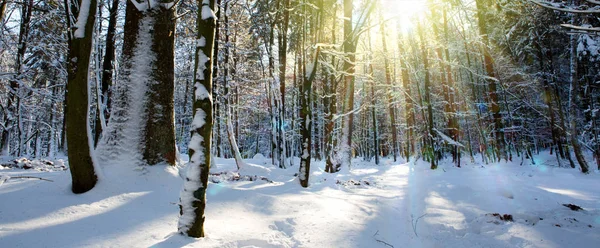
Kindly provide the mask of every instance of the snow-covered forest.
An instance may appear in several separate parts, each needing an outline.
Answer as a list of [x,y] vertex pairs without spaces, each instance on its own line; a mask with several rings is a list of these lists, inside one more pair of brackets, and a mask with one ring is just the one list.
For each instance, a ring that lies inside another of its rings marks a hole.
[[548,247],[596,247],[600,242],[600,25],[600,2],[587,0],[71,0],[0,0],[0,247]]

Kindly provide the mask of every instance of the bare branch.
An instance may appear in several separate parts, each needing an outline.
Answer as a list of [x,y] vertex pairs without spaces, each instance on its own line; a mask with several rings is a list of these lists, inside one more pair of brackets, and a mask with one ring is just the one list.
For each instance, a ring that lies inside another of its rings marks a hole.
[[551,5],[550,3],[537,1],[535,0],[528,0],[531,2],[542,7],[554,10],[571,13],[586,14],[600,14],[600,9],[595,9],[581,10],[565,8],[557,7]]
[[39,177],[31,176],[12,176],[9,178],[14,179],[37,179],[50,182],[53,182],[53,180],[51,180]]
[[600,32],[600,27],[588,27],[578,26],[570,24],[560,24],[560,26],[567,28],[578,30],[594,32]]

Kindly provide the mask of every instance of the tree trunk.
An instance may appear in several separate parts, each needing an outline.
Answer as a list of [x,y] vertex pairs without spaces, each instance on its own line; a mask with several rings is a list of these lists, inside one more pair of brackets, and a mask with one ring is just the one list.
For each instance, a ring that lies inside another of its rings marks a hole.
[[345,166],[349,167],[351,165],[352,153],[352,140],[354,113],[354,90],[355,56],[356,58],[355,52],[356,48],[355,39],[353,32],[353,25],[352,21],[353,13],[353,0],[343,0],[344,12],[344,42],[343,48],[345,56],[343,67],[344,77],[343,75],[345,95],[346,95],[344,105],[344,121],[342,125],[342,143],[340,147],[341,163]]
[[[239,170],[243,165],[243,163],[236,140],[236,136],[232,122],[232,117],[231,96],[229,89],[230,88],[229,73],[230,70],[229,65],[230,54],[229,47],[229,20],[228,15],[224,15],[225,37],[225,45],[223,51],[223,57],[224,61],[223,66],[223,84],[226,113],[225,115],[226,121],[227,134],[231,152],[236,162],[237,169]],[[229,5],[226,1],[223,9],[224,13],[227,13]]]
[[[195,67],[195,90],[193,107],[194,117],[192,125],[192,136],[189,146],[189,153],[190,159],[189,166],[180,198],[180,212],[181,216],[179,220],[178,231],[183,234],[193,237],[205,237],[204,228],[206,199],[206,195],[211,157],[210,151],[211,147],[212,129],[213,117],[212,113],[213,109],[211,96],[212,92],[213,52],[213,47],[215,39],[216,21],[213,10],[215,4],[215,0],[197,0],[198,7],[197,18],[197,40],[205,40],[204,44],[200,43],[196,48]],[[206,16],[209,12],[211,16]]]
[[[176,153],[174,117],[174,52],[175,30],[175,22],[176,16],[174,8],[167,8],[161,5],[150,11],[154,22],[151,29],[152,39],[152,44],[150,50],[156,55],[150,74],[150,82],[148,86],[147,96],[145,106],[147,118],[145,128],[143,142],[143,158],[149,165],[153,165],[161,163],[166,163],[170,165],[175,165]],[[162,3],[169,3],[171,0],[163,0]]]
[[482,40],[484,55],[484,65],[487,77],[486,80],[488,84],[488,94],[494,123],[496,142],[496,149],[499,154],[498,161],[501,157],[507,160],[507,157],[505,149],[504,133],[503,128],[502,117],[500,113],[500,108],[498,104],[497,86],[493,61],[489,49],[489,44],[486,20],[484,13],[487,7],[483,0],[476,0],[477,13],[479,30]]
[[434,123],[433,122],[433,112],[430,93],[430,78],[428,56],[428,50],[426,45],[426,41],[423,34],[423,28],[420,24],[418,28],[421,42],[421,47],[422,57],[424,68],[425,73],[424,86],[425,96],[424,100],[427,107],[427,117],[428,121],[427,125],[428,133],[427,131],[428,139],[428,145],[427,154],[429,158],[430,166],[431,169],[437,169],[436,152],[435,143],[434,138],[436,135],[433,130]]
[[580,101],[579,86],[577,70],[578,66],[577,61],[577,41],[573,34],[570,38],[570,71],[571,75],[570,90],[570,99],[569,103],[571,115],[570,121],[571,135],[570,133],[571,144],[573,148],[576,158],[581,168],[581,171],[586,174],[589,172],[589,167],[584,157],[578,140],[579,136],[579,131],[577,125],[578,111],[577,106]]
[[[334,116],[337,111],[337,82],[333,71],[328,71],[326,78],[326,82],[324,86],[325,104],[326,111],[325,116],[325,131],[326,139],[325,144],[326,164],[325,171],[329,173],[333,173],[338,171],[340,166],[338,161],[336,147],[337,149],[337,142],[334,134],[335,124]],[[336,44],[336,21],[332,21],[332,44]],[[331,56],[331,63],[334,68],[337,66],[336,61],[334,56]],[[335,4],[333,12],[337,14],[337,4]]]
[[405,120],[407,128],[406,133],[406,137],[407,139],[406,144],[405,155],[408,161],[415,151],[414,133],[415,123],[414,102],[413,97],[411,91],[411,85],[410,76],[408,70],[408,64],[405,58],[405,54],[404,45],[405,45],[400,28],[399,27],[398,38],[398,45],[400,69],[404,92],[405,110]]
[[110,123],[103,135],[103,140],[98,148],[104,155],[116,160],[118,156],[131,156],[138,163],[149,165],[164,163],[171,165],[175,164],[176,155],[174,117],[174,57],[175,15],[174,7],[169,7],[167,0],[163,0],[148,7],[145,3],[127,1],[124,31],[123,56],[119,83],[111,111]]
[[[68,107],[66,129],[66,133],[69,144],[68,155],[72,181],[72,191],[75,193],[83,193],[88,191],[95,186],[97,179],[91,154],[90,139],[89,135],[90,131],[88,119],[89,104],[88,99],[88,89],[89,65],[92,47],[92,36],[94,31],[95,17],[97,5],[96,0],[90,0],[89,6],[81,5],[79,7],[80,13],[71,13],[77,17],[79,26],[74,31],[72,42],[69,49],[67,69],[68,74],[67,91],[69,92],[67,101]],[[78,18],[86,18],[86,20],[81,20]]]
[[0,24],[3,24],[5,15],[6,8],[8,1],[9,0],[2,0],[0,3]]
[[286,137],[284,128],[285,118],[285,87],[286,79],[287,57],[288,38],[287,35],[289,20],[289,10],[290,0],[282,0],[283,4],[283,18],[280,29],[279,34],[279,48],[278,52],[279,56],[279,90],[280,94],[279,119],[279,159],[284,168],[287,167],[286,160]]
[[385,24],[383,21],[382,13],[380,16],[380,31],[383,37],[381,38],[382,42],[384,61],[385,72],[386,84],[390,87],[386,90],[388,101],[388,109],[390,117],[390,124],[392,140],[392,145],[394,162],[397,162],[398,150],[397,130],[396,121],[394,104],[394,100],[392,95],[393,87],[391,76],[391,71],[389,63],[387,56],[386,39],[385,34]]
[[97,138],[94,140],[97,146],[101,132],[106,125],[110,115],[110,100],[111,96],[109,89],[112,85],[112,81],[115,56],[115,36],[116,30],[119,0],[113,0],[112,3],[109,14],[109,20],[106,37],[104,58],[102,66],[101,87],[101,98],[99,102],[97,118],[99,118],[99,122],[97,121],[95,131]]

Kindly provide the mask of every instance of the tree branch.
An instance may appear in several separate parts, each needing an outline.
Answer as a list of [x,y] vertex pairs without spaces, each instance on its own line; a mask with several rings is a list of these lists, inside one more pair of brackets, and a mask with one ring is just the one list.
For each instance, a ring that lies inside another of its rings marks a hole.
[[570,24],[560,24],[561,27],[563,27],[578,30],[594,32],[600,32],[600,27],[588,27],[578,26]]
[[[571,13],[586,14],[600,14],[600,10],[599,9],[585,10],[581,10],[565,8],[557,7],[551,5],[550,3],[533,0],[528,0],[531,2],[542,7],[554,10]],[[590,1],[592,0],[588,0],[586,1]]]
[[585,0],[588,2],[593,4],[600,5],[600,1],[590,0]]

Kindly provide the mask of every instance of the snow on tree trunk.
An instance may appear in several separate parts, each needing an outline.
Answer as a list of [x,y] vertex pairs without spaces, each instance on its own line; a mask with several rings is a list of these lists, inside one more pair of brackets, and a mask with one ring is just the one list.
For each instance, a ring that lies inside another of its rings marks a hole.
[[148,91],[146,95],[145,109],[148,115],[146,121],[144,133],[144,146],[143,157],[146,162],[151,165],[162,163],[166,163],[174,166],[176,158],[176,150],[174,118],[174,87],[175,89],[174,67],[175,20],[176,18],[175,10],[161,6],[154,9],[151,14],[154,18],[152,45],[151,49],[155,56],[150,75],[150,80],[148,84]]
[[199,42],[196,48],[195,69],[195,88],[193,110],[194,108],[194,117],[192,125],[192,137],[188,147],[189,149],[190,161],[187,167],[187,173],[185,177],[184,186],[180,196],[180,217],[178,227],[178,232],[191,237],[204,237],[204,214],[206,202],[206,194],[211,157],[212,117],[213,101],[211,97],[212,93],[213,51],[216,27],[216,18],[214,14],[215,0],[203,0],[197,3],[200,7],[197,14],[197,40],[205,42]]
[[78,23],[85,23],[80,27],[86,31],[79,35],[75,35],[70,46],[68,57],[68,74],[67,91],[69,92],[67,102],[68,107],[66,129],[67,132],[69,165],[72,179],[72,191],[75,193],[83,193],[88,191],[95,186],[97,179],[91,152],[91,144],[89,135],[90,131],[89,123],[88,106],[88,97],[89,91],[88,84],[90,55],[92,48],[92,37],[97,3],[96,0],[91,0],[86,4],[82,3],[80,7],[80,11],[90,12],[85,15],[79,15],[79,17],[85,16],[86,20],[78,20]]
[[123,55],[118,85],[115,90],[109,123],[98,149],[105,163],[112,161],[131,161],[135,164],[142,165],[152,165],[162,163],[173,165],[176,157],[173,94],[174,90],[174,45],[175,11],[171,3],[153,1],[148,5],[132,1],[127,1],[124,32]]
[[339,154],[341,158],[341,162],[343,167],[349,168],[351,164],[352,150],[352,141],[354,101],[354,75],[355,69],[354,65],[355,59],[355,52],[356,48],[354,39],[352,19],[353,13],[353,0],[343,0],[344,12],[344,35],[345,39],[343,48],[346,57],[344,60],[343,69],[345,74],[344,77],[344,85],[346,93],[346,99],[344,103],[344,116],[342,127],[341,142],[339,149]]
[[311,102],[310,104],[312,81],[304,78],[300,93],[301,103],[300,117],[301,119],[301,131],[302,139],[301,146],[302,150],[299,171],[299,180],[302,187],[308,187],[310,168],[312,144],[312,137],[311,132],[312,128],[311,117]]

